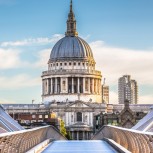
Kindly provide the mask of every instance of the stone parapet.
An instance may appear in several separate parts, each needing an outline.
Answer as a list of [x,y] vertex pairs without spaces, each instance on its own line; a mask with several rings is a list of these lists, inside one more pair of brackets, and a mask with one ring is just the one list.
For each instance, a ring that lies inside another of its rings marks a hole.
[[89,75],[87,74],[97,75],[101,76],[101,71],[93,70],[79,69],[73,69],[75,70],[69,69],[62,69],[60,70],[56,70],[44,71],[42,72],[42,76],[51,75],[59,75],[74,74],[82,74],[82,75],[86,74]]

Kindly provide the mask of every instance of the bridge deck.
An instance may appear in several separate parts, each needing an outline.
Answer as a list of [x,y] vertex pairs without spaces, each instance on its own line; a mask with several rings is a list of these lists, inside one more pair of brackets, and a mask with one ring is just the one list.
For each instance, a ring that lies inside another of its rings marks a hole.
[[103,141],[99,141],[95,140],[96,141],[92,140],[94,141],[56,141],[50,144],[42,153],[116,153],[118,152],[114,150],[107,142]]

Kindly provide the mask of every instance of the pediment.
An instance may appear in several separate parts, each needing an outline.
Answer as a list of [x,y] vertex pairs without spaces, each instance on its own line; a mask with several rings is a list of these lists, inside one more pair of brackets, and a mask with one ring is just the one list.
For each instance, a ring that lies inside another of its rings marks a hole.
[[91,106],[82,101],[75,101],[75,102],[70,104],[65,107],[70,108],[80,108],[78,107],[83,108],[91,108]]

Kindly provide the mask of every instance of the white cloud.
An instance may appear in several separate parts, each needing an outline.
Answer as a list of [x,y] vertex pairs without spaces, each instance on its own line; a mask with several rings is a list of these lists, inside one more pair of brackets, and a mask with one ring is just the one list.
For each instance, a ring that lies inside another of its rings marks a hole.
[[0,48],[0,70],[11,69],[29,66],[29,63],[26,61],[21,60],[20,53],[21,55],[21,51],[20,51],[16,49],[10,49],[10,48],[8,49]]
[[4,69],[15,68],[19,67],[19,66],[21,63],[20,59],[19,52],[18,50],[15,51],[11,49],[1,49],[0,47],[0,69]]
[[[25,50],[25,47],[29,45],[40,45],[44,44],[44,45],[49,43],[53,43],[59,40],[59,39],[64,36],[60,34],[56,34],[49,38],[40,38],[30,39],[26,39],[22,41],[18,41],[12,42],[14,41],[6,42],[2,42],[0,45],[0,69],[9,69],[13,68],[28,67],[31,65],[34,65],[34,67],[45,67],[47,66],[47,62],[49,58],[50,50],[51,49],[45,49],[39,52],[38,53],[38,61],[35,63],[37,64],[31,63],[28,61],[30,59],[25,59],[24,62],[21,58],[22,48],[18,48],[20,46],[24,46],[23,50]],[[15,47],[17,48],[13,48],[14,47]],[[5,48],[6,47],[8,48]]]
[[[106,84],[110,85],[111,87],[113,85],[117,86],[118,82],[118,78],[125,74],[127,74],[131,75],[131,78],[137,80],[139,89],[142,88],[142,85],[149,86],[153,87],[153,51],[141,50],[137,50],[121,48],[107,46],[103,41],[95,41],[97,42],[92,42],[90,45],[93,51],[96,63],[98,69],[102,71],[103,79],[105,76],[106,80]],[[141,94],[143,95],[139,95],[139,103],[153,103],[153,95],[145,95]],[[110,103],[116,103],[118,102],[118,98],[117,89],[116,92],[110,91]]]
[[7,46],[11,47],[10,46],[14,47],[21,46],[36,45],[36,44],[39,45],[44,45],[49,43],[53,43],[57,41],[63,37],[63,35],[61,34],[56,34],[54,35],[50,38],[44,37],[46,38],[33,38],[25,39],[21,41],[14,41],[2,42],[0,45],[2,47],[9,47]]
[[47,63],[49,59],[50,55],[51,49],[46,49],[39,51],[37,56],[38,58],[38,59],[34,65],[34,67],[41,68],[46,68],[47,70]]
[[41,85],[41,78],[39,76],[35,78],[32,78],[32,76],[25,74],[18,74],[20,75],[12,76],[13,77],[7,76],[8,77],[4,76],[1,76],[0,79],[0,83],[1,89],[11,90],[16,89],[28,87],[31,87]]
[[92,48],[97,65],[98,69],[102,71],[102,75],[107,78],[107,83],[113,85],[117,84],[118,78],[125,74],[127,74],[131,75],[132,79],[135,79],[138,83],[140,85],[153,85],[153,51],[137,50],[128,49],[122,48],[111,47],[107,46],[104,42],[98,41],[94,42],[93,42],[90,44]]

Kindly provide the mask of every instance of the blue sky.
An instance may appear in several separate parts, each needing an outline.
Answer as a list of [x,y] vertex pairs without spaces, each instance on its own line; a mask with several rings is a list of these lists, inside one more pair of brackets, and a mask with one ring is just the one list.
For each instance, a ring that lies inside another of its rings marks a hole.
[[[73,6],[77,22],[77,31],[79,32],[79,36],[83,37],[91,46],[97,63],[97,69],[101,70],[110,88],[111,103],[117,103],[117,81],[119,77],[125,74],[130,74],[133,79],[137,80],[139,87],[139,103],[153,103],[153,77],[153,72],[153,21],[153,0],[103,0],[73,0]],[[7,0],[0,0],[0,58],[0,103],[31,103],[32,99],[35,99],[35,102],[41,102],[41,73],[43,70],[47,70],[47,63],[51,49],[58,39],[65,35],[64,34],[66,30],[66,22],[69,9],[69,4],[70,0]]]

